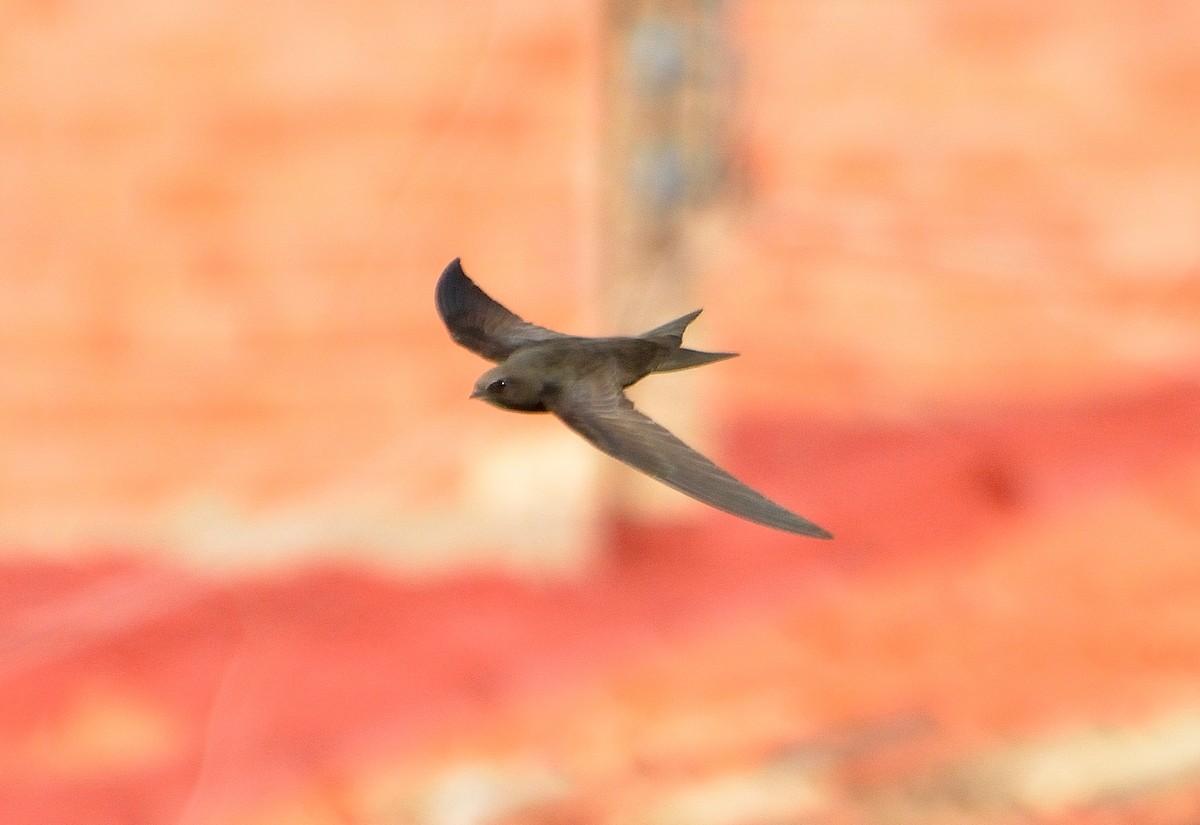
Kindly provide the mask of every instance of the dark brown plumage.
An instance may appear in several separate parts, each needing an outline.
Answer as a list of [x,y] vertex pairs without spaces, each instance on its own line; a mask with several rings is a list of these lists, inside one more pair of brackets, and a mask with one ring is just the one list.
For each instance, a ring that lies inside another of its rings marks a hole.
[[436,306],[454,341],[498,365],[480,376],[471,395],[505,409],[524,412],[550,412],[602,451],[684,493],[721,510],[770,527],[802,535],[828,539],[832,534],[768,499],[730,475],[633,407],[622,390],[651,373],[684,369],[733,357],[734,353],[706,353],[681,347],[683,331],[701,312],[697,310],[636,337],[591,338],[566,335],[527,322],[500,305],[472,282],[456,259],[445,268],[436,287]]

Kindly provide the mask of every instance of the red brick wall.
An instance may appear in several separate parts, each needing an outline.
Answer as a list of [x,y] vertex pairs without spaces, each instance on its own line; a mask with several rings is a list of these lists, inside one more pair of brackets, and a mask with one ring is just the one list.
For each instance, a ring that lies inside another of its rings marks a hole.
[[467,455],[493,424],[464,398],[482,363],[451,346],[432,309],[432,285],[442,266],[457,255],[521,309],[551,324],[573,322],[587,276],[596,103],[594,14],[588,3],[498,4],[223,5],[15,6],[5,13],[5,66],[0,82],[3,238],[0,242],[0,542],[9,547],[58,552],[104,544],[223,552],[339,545],[391,545],[408,529],[436,530],[459,510]]
[[[61,552],[102,543],[223,555],[359,547],[400,555],[477,539],[453,531],[472,510],[484,536],[570,529],[529,498],[507,529],[479,507],[505,508],[480,490],[509,462],[505,449],[546,454],[526,484],[554,469],[586,487],[592,460],[559,432],[461,403],[480,362],[450,346],[431,309],[430,286],[441,266],[455,254],[510,305],[546,323],[593,332],[594,308],[600,15],[590,4],[522,1],[485,6],[211,7],[15,7],[7,13],[3,94],[0,338],[0,536],[9,547]],[[975,401],[1071,397],[1193,368],[1200,353],[1200,116],[1200,52],[1194,47],[1195,4],[1103,2],[1074,7],[1029,3],[816,3],[764,0],[731,6],[731,33],[740,49],[738,142],[747,190],[720,220],[697,220],[690,257],[700,262],[703,337],[747,356],[709,376],[709,400],[727,417],[768,405],[843,415],[914,412]],[[497,444],[499,468],[472,469]]]
[[982,400],[1060,399],[1139,384],[1150,374],[1195,373],[1200,357],[1200,54],[1192,34],[1200,23],[1200,7],[1193,3],[877,2],[802,2],[763,0],[736,5],[744,50],[742,109],[750,195],[712,280],[709,302],[721,309],[705,319],[736,336],[738,348],[754,353],[725,374],[737,397],[853,412],[877,408],[915,411]]

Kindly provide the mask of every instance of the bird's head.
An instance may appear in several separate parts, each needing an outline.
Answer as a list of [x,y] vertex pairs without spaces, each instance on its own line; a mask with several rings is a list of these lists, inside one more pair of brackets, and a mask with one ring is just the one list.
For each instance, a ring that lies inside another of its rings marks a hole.
[[529,412],[540,412],[545,411],[542,397],[543,389],[541,382],[513,372],[502,365],[485,372],[477,381],[470,397],[480,399],[499,407],[510,410]]

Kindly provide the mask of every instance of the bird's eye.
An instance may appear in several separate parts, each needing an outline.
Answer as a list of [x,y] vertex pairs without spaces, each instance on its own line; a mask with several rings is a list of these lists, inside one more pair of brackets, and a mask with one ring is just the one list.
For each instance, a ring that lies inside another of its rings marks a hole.
[[487,388],[487,393],[500,393],[506,388],[506,379],[497,379],[489,384]]

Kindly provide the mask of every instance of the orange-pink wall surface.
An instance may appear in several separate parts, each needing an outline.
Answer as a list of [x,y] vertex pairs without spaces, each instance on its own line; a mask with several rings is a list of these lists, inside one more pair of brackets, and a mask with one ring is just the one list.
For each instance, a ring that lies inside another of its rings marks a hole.
[[0,10],[0,821],[19,825],[636,823],[738,825],[784,822],[1188,823],[1200,815],[1200,4],[1185,1],[749,0],[724,4],[722,35],[733,58],[730,133],[735,181],[720,200],[688,215],[682,235],[703,346],[742,354],[703,371],[691,411],[645,406],[663,422],[699,418],[706,453],[757,488],[832,530],[834,542],[805,541],[698,507],[628,512],[612,469],[547,416],[510,416],[465,398],[484,363],[451,343],[432,305],[433,282],[451,258],[523,317],[573,333],[609,333],[605,293],[606,108],[612,19],[598,0],[198,4],[16,2]]

